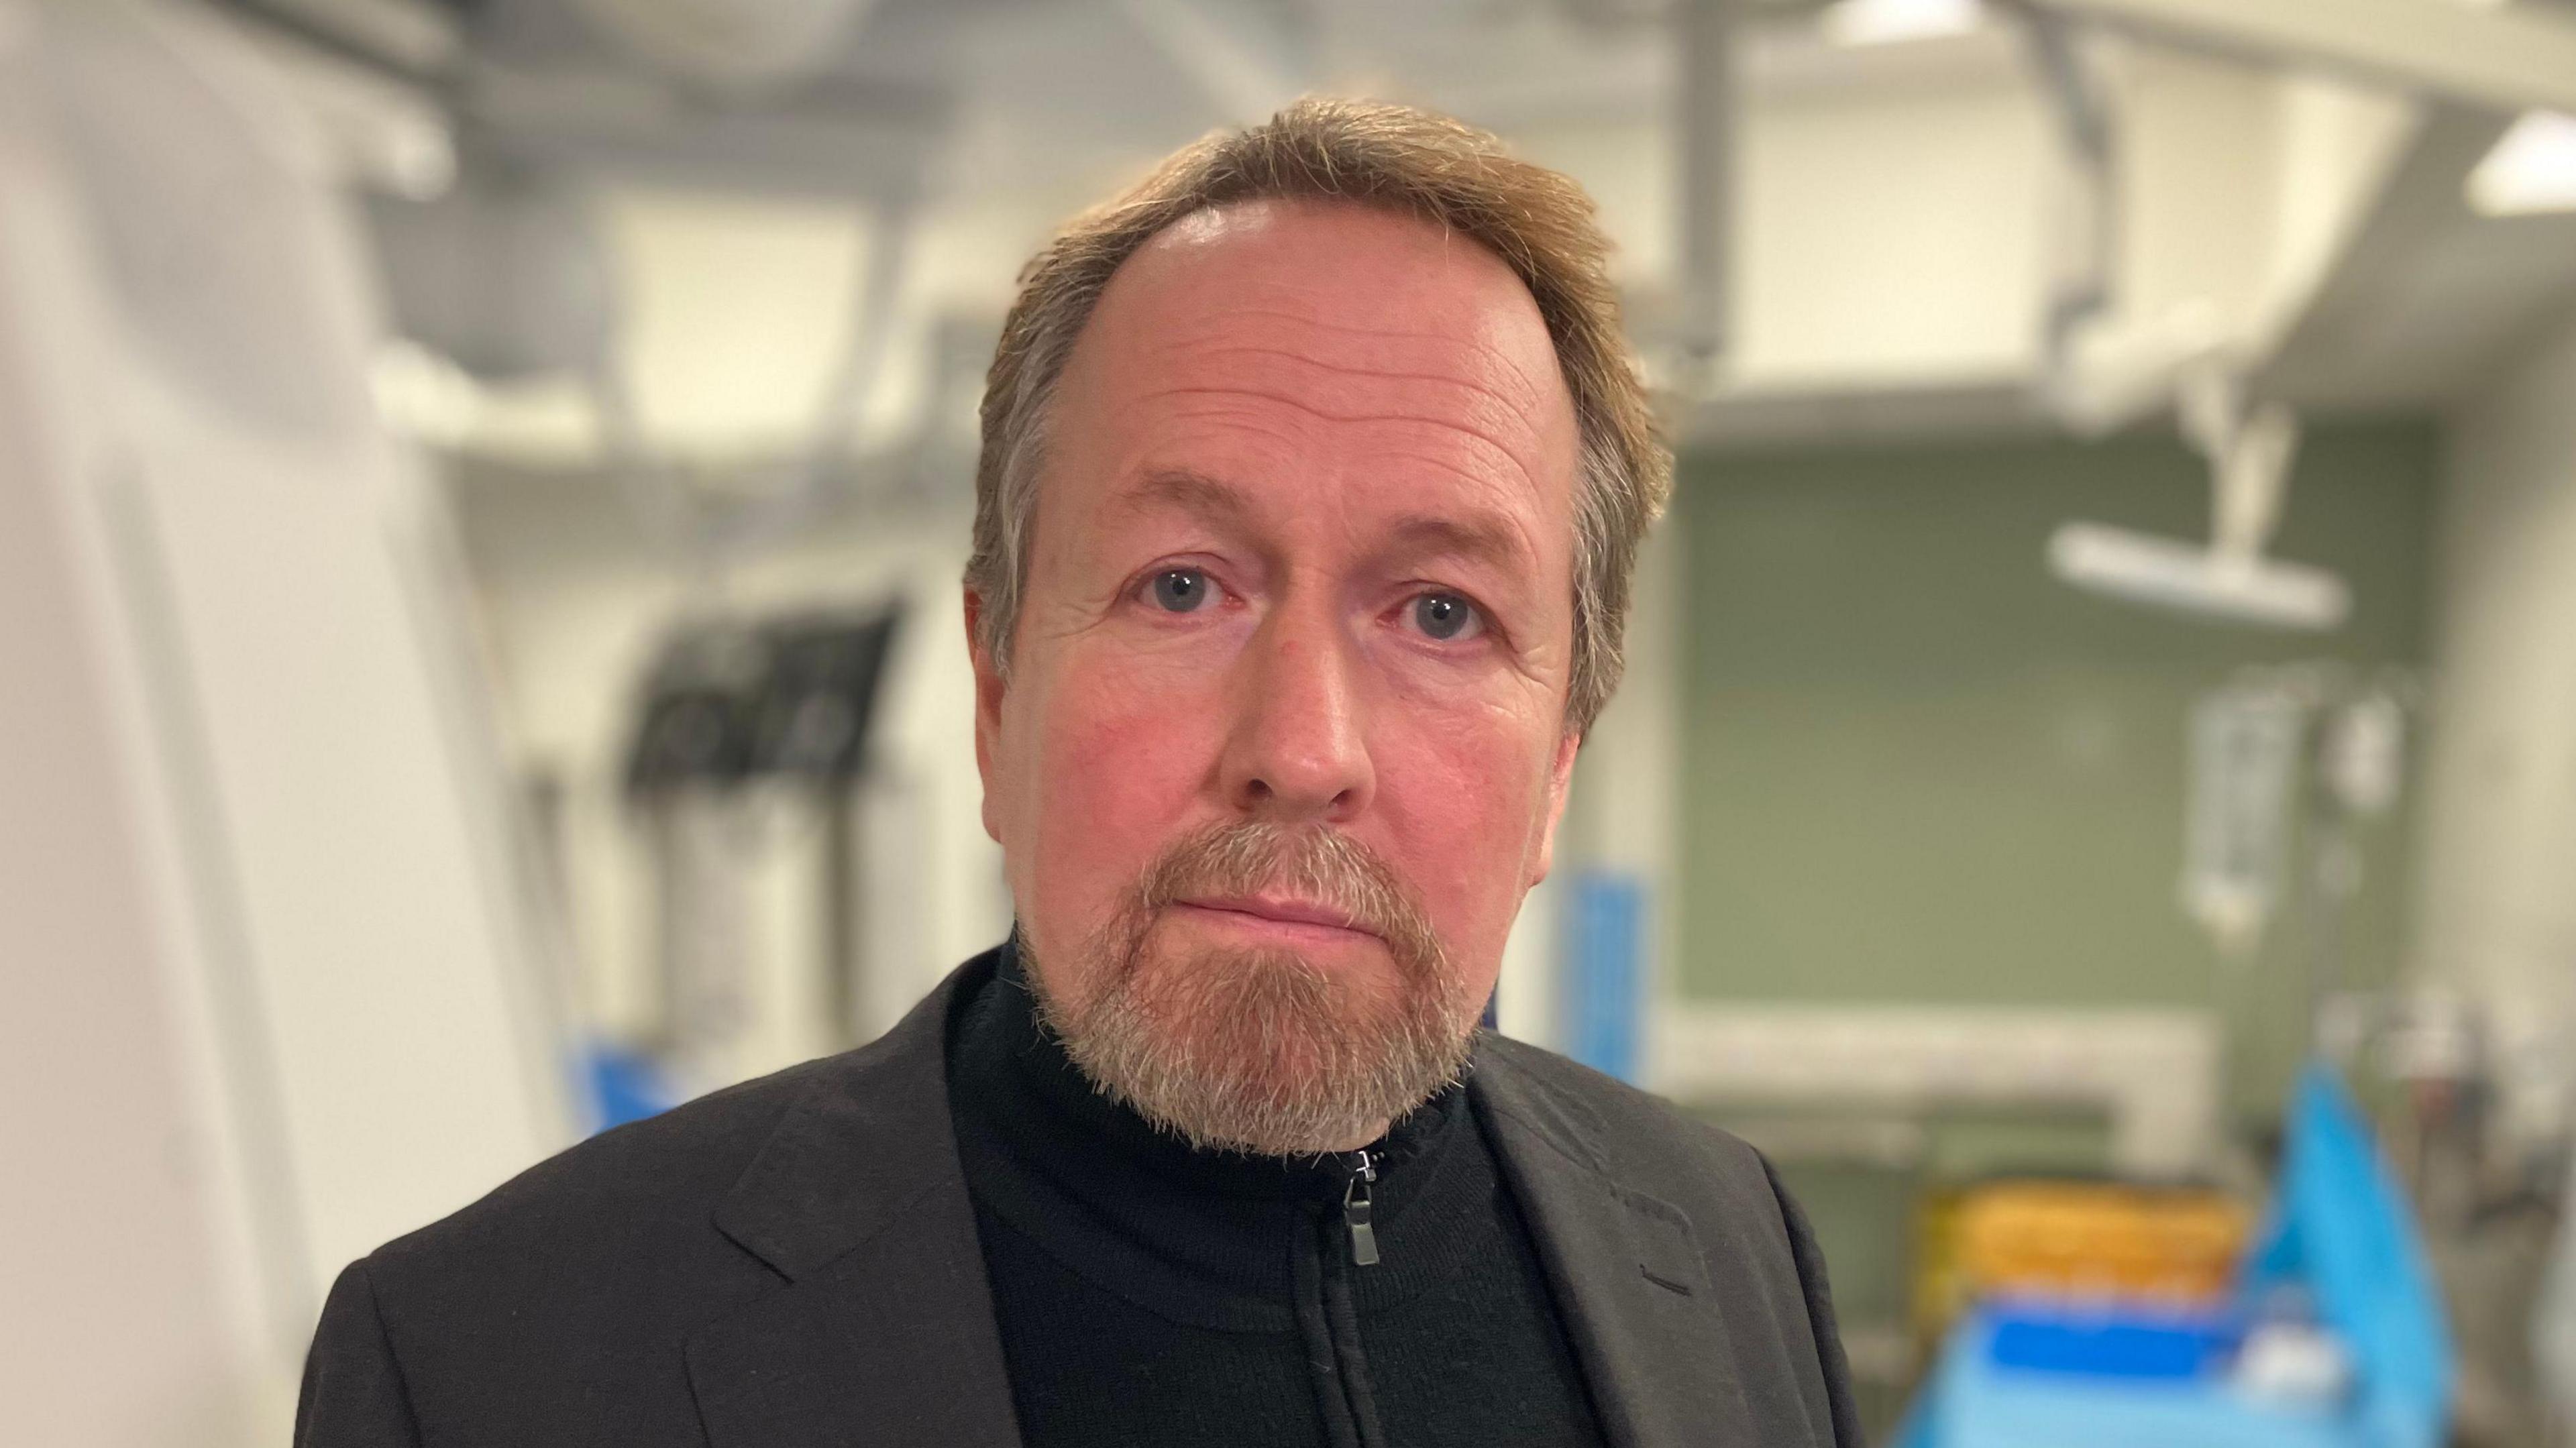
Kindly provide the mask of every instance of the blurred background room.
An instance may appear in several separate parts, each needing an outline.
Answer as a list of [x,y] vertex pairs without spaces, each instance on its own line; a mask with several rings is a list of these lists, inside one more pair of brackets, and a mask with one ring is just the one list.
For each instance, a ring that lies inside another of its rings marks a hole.
[[997,851],[981,829],[961,603],[981,379],[1018,267],[1054,225],[1192,137],[1320,91],[1426,104],[1489,128],[1591,190],[1680,460],[1675,503],[1645,562],[1625,687],[1584,748],[1553,876],[1526,904],[1498,992],[1499,1027],[1665,1093],[1769,1152],[1818,1224],[1872,1433],[1919,1448],[2181,1444],[2576,1445],[2576,1255],[2563,1226],[2576,1089],[2576,3],[2425,0],[0,0],[0,1442],[56,1448],[283,1443],[321,1294],[340,1265],[602,1126],[870,1037],[1010,922]]

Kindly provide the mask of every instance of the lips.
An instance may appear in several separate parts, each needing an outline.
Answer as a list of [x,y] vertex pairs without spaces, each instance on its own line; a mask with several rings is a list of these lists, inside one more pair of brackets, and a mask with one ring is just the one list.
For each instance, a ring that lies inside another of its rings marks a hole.
[[1230,913],[1281,924],[1320,927],[1376,936],[1378,932],[1359,922],[1345,912],[1319,902],[1264,896],[1187,897],[1177,903],[1201,910]]

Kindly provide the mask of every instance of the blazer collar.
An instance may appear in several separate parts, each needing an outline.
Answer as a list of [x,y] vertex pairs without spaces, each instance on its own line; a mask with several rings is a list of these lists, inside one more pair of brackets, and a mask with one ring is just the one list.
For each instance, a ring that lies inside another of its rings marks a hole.
[[[699,1329],[686,1342],[687,1366],[712,1448],[938,1443],[963,1448],[1019,1448],[1010,1387],[950,1113],[945,1068],[951,1013],[994,973],[998,953],[986,953],[954,972],[879,1042],[821,1063],[715,1214],[716,1228],[783,1278],[783,1288]],[[1485,1042],[1468,1090],[1532,1232],[1604,1427],[1616,1448],[1679,1448],[1761,1441],[1692,1223],[1680,1209],[1621,1182],[1620,1167],[1595,1146],[1607,1136],[1591,1108],[1518,1064],[1516,1044]]]
[[1740,1381],[1726,1316],[1711,1284],[1693,1224],[1681,1209],[1622,1183],[1621,1168],[1595,1145],[1609,1136],[1589,1106],[1520,1066],[1515,1056],[1531,1048],[1488,1041],[1469,1080],[1470,1097],[1482,1114],[1505,1177],[1529,1222],[1558,1306],[1608,1437],[1617,1448],[1682,1448],[1686,1445],[1748,1445],[1765,1441]]
[[716,1229],[784,1278],[785,1287],[692,1332],[684,1348],[690,1377],[711,1448],[940,1444],[968,1448],[1019,1448],[1011,1395],[975,1222],[953,1136],[946,1081],[946,1039],[951,1011],[993,972],[995,956],[989,952],[960,967],[878,1042],[805,1068],[813,1074],[715,1214]]

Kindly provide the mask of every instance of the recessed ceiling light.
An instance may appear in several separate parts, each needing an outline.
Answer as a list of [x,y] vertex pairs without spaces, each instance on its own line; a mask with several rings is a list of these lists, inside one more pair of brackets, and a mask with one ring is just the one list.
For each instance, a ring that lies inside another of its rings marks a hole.
[[2470,207],[2481,215],[2496,217],[2576,210],[2576,116],[2532,110],[2519,118],[2473,171],[2465,187]]
[[1981,0],[1838,0],[1823,11],[1818,20],[1825,38],[1836,44],[1854,46],[1881,44],[1965,34],[1978,29],[1984,16]]

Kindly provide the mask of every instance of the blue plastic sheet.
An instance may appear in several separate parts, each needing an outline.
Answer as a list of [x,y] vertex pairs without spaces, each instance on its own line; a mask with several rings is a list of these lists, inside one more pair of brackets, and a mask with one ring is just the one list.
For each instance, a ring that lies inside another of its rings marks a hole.
[[2249,1293],[2284,1283],[2303,1286],[2313,1297],[2319,1319],[2344,1341],[2354,1360],[2360,1416],[2369,1430],[2359,1441],[2375,1448],[2409,1448],[2440,1443],[2452,1393],[2453,1353],[2434,1275],[2401,1189],[2385,1165],[2368,1122],[2333,1071],[2313,1063],[2302,1073],[2293,1100],[2282,1177],[2267,1238],[2248,1263]]

